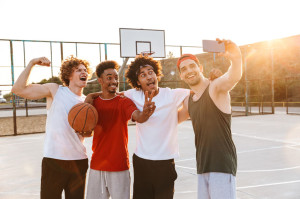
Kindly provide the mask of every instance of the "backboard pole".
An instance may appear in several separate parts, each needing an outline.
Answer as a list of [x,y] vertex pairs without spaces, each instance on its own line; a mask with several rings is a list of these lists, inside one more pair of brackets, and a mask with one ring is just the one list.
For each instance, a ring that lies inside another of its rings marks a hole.
[[119,70],[118,75],[119,73],[119,77],[121,75],[126,66],[129,59],[129,57],[126,57],[120,69]]

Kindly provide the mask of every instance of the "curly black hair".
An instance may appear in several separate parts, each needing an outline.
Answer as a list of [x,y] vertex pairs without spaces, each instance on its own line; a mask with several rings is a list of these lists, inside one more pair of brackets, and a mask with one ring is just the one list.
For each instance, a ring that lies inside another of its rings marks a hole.
[[109,61],[104,61],[97,65],[96,68],[96,74],[99,79],[100,77],[105,70],[108,69],[114,69],[118,71],[119,70],[119,66],[117,62],[115,61],[107,60]]
[[152,57],[140,55],[136,57],[134,61],[132,61],[127,70],[125,74],[126,79],[127,77],[127,82],[129,83],[131,87],[138,89],[142,88],[141,87],[137,82],[138,82],[138,74],[141,66],[149,65],[153,67],[153,71],[154,71],[157,77],[158,81],[160,81],[160,79],[163,75],[162,72],[162,68],[160,62],[155,60]]

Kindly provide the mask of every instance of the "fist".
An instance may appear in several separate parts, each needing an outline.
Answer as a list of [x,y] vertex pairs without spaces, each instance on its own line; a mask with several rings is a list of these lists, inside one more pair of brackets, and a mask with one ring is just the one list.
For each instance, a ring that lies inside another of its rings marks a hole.
[[44,57],[39,57],[41,58],[36,58],[31,60],[31,63],[34,65],[49,66],[50,66],[50,62],[51,63],[48,58]]
[[216,68],[214,68],[210,71],[210,75],[209,79],[212,81],[217,78],[223,75],[223,73],[221,72],[222,71]]

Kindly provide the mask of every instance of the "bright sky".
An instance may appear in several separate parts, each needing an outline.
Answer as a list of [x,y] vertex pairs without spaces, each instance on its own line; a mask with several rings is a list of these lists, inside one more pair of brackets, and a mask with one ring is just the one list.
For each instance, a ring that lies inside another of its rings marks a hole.
[[239,45],[300,34],[300,30],[299,21],[300,17],[299,6],[299,0],[180,0],[153,0],[149,1],[135,0],[48,0],[0,0],[0,38],[17,39],[48,40],[77,41],[106,42],[119,43],[119,28],[164,29],[166,36],[166,44],[171,45],[193,45],[197,46],[201,45],[202,39],[213,39],[217,37],[234,40]]
[[[30,0],[0,0],[0,39],[42,40],[61,41],[70,41],[112,43],[119,43],[119,28],[157,29],[165,30],[165,44],[170,45],[201,46],[203,39],[211,39],[220,38],[229,39],[240,45],[296,35],[300,35],[300,28],[299,21],[300,17],[299,6],[299,0],[180,0],[153,0],[149,1],[135,0]],[[26,61],[38,56],[49,56],[49,45],[43,48],[31,47],[31,44],[26,44],[27,48]],[[9,51],[9,46],[0,46],[0,66],[10,66]],[[0,84],[11,84],[10,68],[1,68],[1,78]],[[80,57],[88,60],[95,66],[99,59],[89,60],[98,56],[93,54],[86,50],[81,50]],[[44,78],[49,78],[50,71],[46,71],[47,75],[41,76],[41,72],[37,68],[32,76],[36,77],[35,82]],[[59,45],[53,46],[56,65],[60,65]],[[68,47],[73,49],[65,54],[75,54],[73,44],[64,45],[64,52]],[[15,61],[15,65],[23,66],[23,57]],[[21,55],[22,44],[14,44],[21,50],[13,50]],[[15,76],[15,80],[23,69],[18,67]],[[116,45],[114,51],[120,51]],[[58,67],[54,73],[58,75]],[[119,62],[117,58],[112,57]]]

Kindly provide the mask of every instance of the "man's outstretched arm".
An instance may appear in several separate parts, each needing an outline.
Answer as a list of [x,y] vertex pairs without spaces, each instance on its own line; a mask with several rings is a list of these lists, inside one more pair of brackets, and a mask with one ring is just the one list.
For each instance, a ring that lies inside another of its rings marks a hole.
[[225,52],[223,53],[219,53],[219,56],[222,56],[230,60],[231,64],[231,65],[228,70],[225,74],[214,81],[213,84],[215,87],[217,92],[229,92],[238,82],[241,79],[242,75],[242,59],[241,52],[239,48],[236,44],[229,40],[221,40],[217,39],[217,41],[222,42],[224,42],[225,46]]

